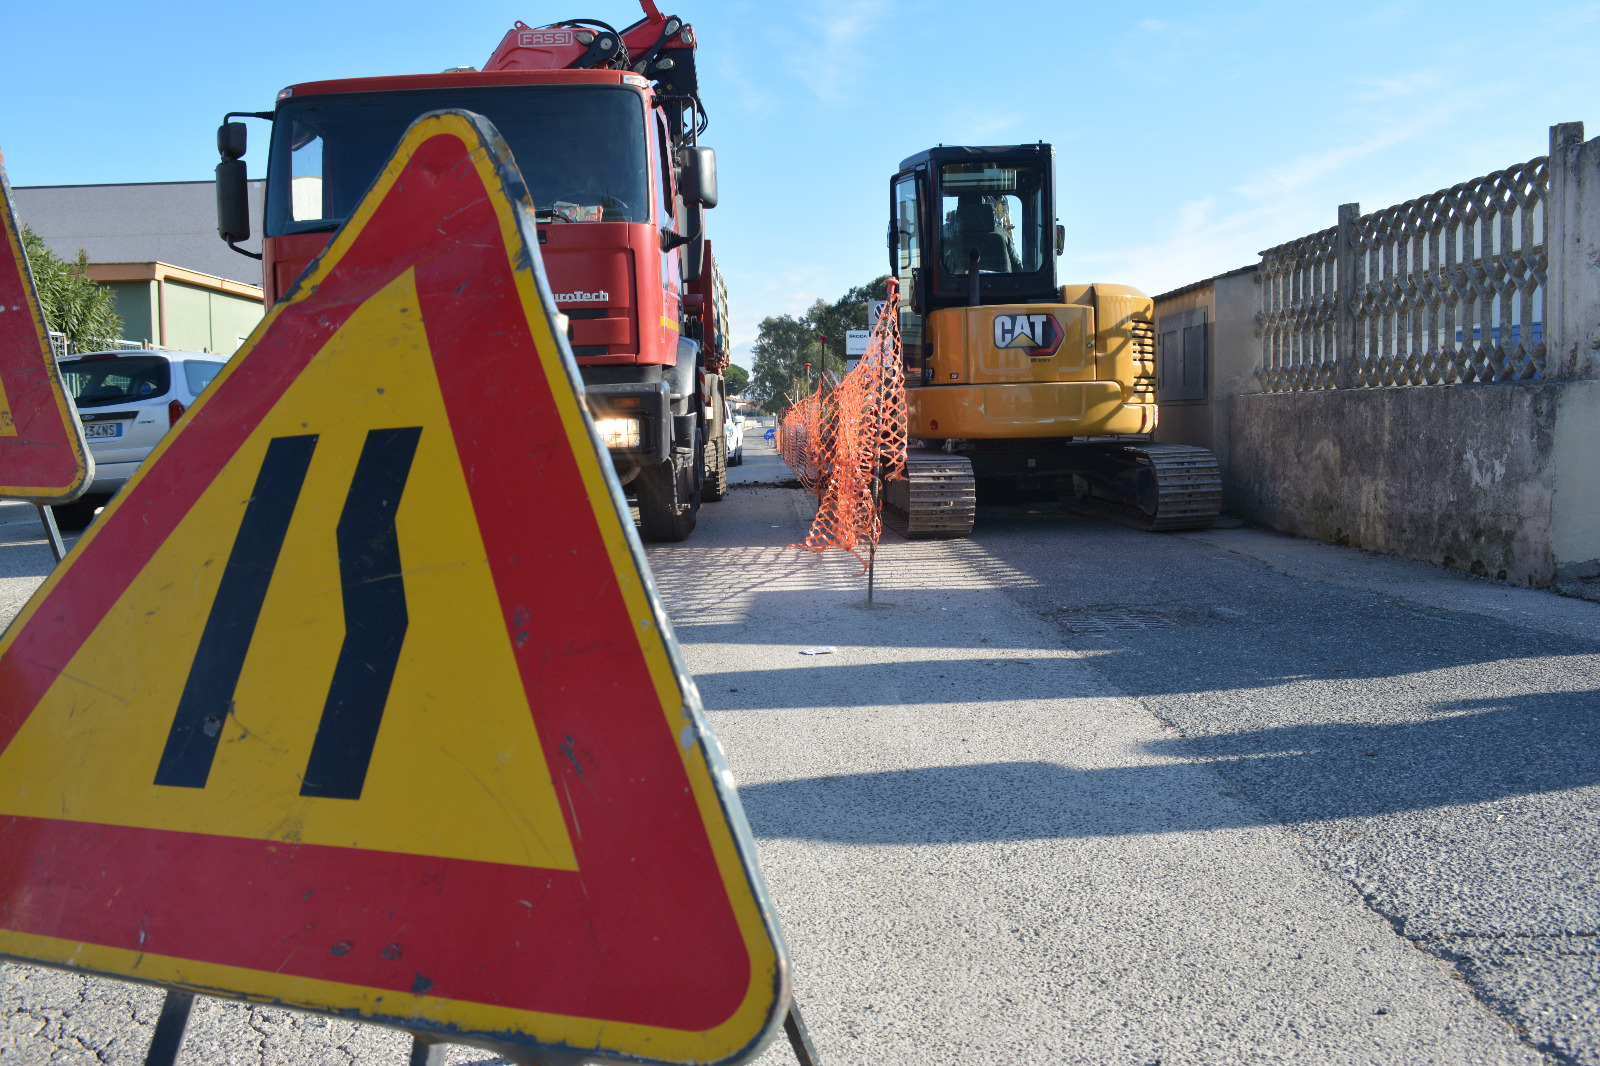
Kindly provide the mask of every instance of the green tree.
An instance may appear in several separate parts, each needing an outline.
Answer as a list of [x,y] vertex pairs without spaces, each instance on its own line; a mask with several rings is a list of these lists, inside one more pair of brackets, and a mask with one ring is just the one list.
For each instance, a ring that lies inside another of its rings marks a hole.
[[90,351],[107,347],[122,336],[123,320],[116,312],[114,294],[110,289],[95,282],[88,275],[87,253],[80,248],[75,264],[56,256],[29,227],[23,226],[21,237],[38,295],[41,311],[49,329],[64,334],[72,351]]
[[[799,391],[804,391],[806,377],[805,362],[813,363],[811,382],[825,369],[841,375],[846,367],[846,330],[866,328],[868,300],[885,298],[887,275],[864,286],[855,287],[831,303],[819,299],[799,318],[788,315],[767,318],[760,324],[754,348],[755,360],[751,394],[761,400],[765,410],[776,414],[788,408]],[[818,339],[826,336],[825,345]]]
[[758,337],[753,347],[755,362],[752,393],[762,404],[763,409],[771,413],[782,413],[806,388],[807,373],[804,363],[813,362],[813,375],[817,372],[820,353],[816,335],[805,318],[797,319],[789,315],[765,318],[758,328]]
[[832,304],[825,304],[820,301],[808,312],[808,318],[818,335],[825,335],[828,339],[826,345],[830,366],[844,367],[846,358],[846,331],[867,328],[868,301],[872,299],[884,299],[886,295],[887,274],[866,285],[852,288]]
[[730,396],[743,396],[750,383],[750,372],[743,367],[736,364],[730,364],[723,372],[727,391]]

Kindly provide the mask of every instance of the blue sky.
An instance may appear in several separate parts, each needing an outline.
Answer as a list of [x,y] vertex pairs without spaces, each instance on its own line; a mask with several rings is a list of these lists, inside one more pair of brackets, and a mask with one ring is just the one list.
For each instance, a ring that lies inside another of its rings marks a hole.
[[[1600,3],[1143,3],[1135,5],[1008,2],[744,2],[684,0],[661,7],[696,25],[709,130],[703,142],[718,149],[722,203],[707,220],[729,286],[736,344],[746,352],[761,316],[795,311],[884,273],[887,183],[900,159],[932,144],[1050,142],[1058,149],[1058,213],[1068,232],[1061,280],[1125,282],[1155,293],[1254,261],[1258,250],[1332,224],[1340,202],[1376,209],[1545,153],[1551,123],[1584,119],[1600,135]],[[0,144],[13,185],[208,179],[215,164],[214,130],[224,111],[267,109],[282,85],[317,78],[421,72],[483,62],[515,19],[535,25],[583,15],[626,25],[639,15],[629,0],[349,4],[276,0],[272,4],[8,4],[0,53]],[[258,176],[264,139],[248,156]]]

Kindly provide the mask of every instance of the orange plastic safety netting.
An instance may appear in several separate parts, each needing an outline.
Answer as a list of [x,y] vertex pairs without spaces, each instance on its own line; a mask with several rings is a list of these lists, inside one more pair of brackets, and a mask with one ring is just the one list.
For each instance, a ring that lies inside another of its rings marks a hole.
[[885,309],[872,330],[866,354],[841,381],[826,374],[813,394],[804,398],[784,415],[779,435],[780,453],[805,488],[819,498],[819,510],[803,546],[816,552],[838,547],[865,563],[859,548],[875,548],[881,534],[881,482],[904,477],[907,445],[907,410],[897,308],[897,281],[888,279]]

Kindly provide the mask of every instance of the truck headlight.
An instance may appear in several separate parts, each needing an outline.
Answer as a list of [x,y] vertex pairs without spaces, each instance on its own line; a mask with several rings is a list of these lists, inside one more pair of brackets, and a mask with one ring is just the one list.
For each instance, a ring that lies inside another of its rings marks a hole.
[[641,439],[641,424],[639,418],[603,418],[597,420],[596,424],[601,434],[603,442],[608,449],[635,448],[639,447]]

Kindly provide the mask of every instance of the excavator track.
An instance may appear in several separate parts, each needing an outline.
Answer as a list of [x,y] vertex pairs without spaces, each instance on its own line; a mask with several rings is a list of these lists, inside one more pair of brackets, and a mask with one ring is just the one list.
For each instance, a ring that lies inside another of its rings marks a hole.
[[907,479],[886,482],[884,500],[885,512],[891,527],[909,537],[959,538],[970,534],[975,519],[976,487],[971,462],[965,458],[940,451],[911,450],[906,456]]
[[1085,471],[1090,489],[1075,501],[1086,509],[1103,511],[1149,531],[1169,531],[1211,528],[1221,509],[1220,467],[1214,454],[1207,449],[1177,444],[1148,443],[1103,446]]

